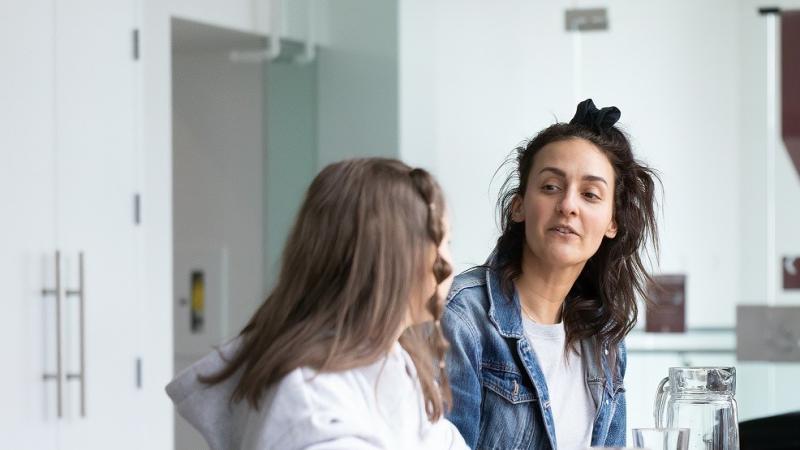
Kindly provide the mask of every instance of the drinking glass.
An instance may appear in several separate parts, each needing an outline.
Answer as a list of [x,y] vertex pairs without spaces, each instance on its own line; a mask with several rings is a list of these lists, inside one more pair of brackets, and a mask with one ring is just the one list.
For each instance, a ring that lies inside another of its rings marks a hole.
[[586,450],[651,450],[649,449],[642,449],[640,448],[638,449],[634,447],[590,447]]
[[633,428],[633,439],[634,447],[639,448],[648,448],[652,450],[687,450],[689,437],[689,428]]

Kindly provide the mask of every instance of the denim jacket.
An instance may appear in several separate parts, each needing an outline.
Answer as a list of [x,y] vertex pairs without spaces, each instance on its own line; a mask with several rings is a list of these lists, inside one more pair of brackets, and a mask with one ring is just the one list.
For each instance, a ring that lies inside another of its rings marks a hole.
[[[557,444],[547,385],[533,349],[524,334],[518,298],[509,299],[500,289],[500,278],[491,269],[481,266],[466,271],[455,278],[441,322],[446,336],[451,345],[446,361],[453,398],[453,405],[448,417],[458,428],[472,449],[557,449]],[[584,362],[586,384],[596,407],[596,414],[591,435],[591,446],[625,446],[626,408],[623,383],[626,361],[625,345],[620,345],[614,375],[610,375],[607,349],[603,351],[601,368],[597,366],[595,354],[600,346],[591,339],[585,339],[580,342],[581,354]]]

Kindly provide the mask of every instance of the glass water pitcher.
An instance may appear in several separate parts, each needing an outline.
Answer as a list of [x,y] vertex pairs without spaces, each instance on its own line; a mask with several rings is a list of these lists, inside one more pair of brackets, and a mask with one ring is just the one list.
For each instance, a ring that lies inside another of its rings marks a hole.
[[690,435],[688,445],[689,450],[739,450],[737,407],[734,397],[735,391],[735,367],[674,367],[669,369],[669,375],[659,383],[654,410],[656,428],[690,428]]

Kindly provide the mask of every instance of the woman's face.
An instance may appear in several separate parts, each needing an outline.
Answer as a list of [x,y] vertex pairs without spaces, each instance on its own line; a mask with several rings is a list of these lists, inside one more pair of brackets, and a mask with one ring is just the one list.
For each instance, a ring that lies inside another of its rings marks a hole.
[[528,182],[523,198],[517,198],[512,209],[512,219],[516,222],[524,222],[526,251],[542,264],[556,268],[583,265],[598,249],[604,237],[612,238],[616,236],[617,228],[613,215],[614,191],[614,170],[609,160],[599,148],[587,140],[577,138],[546,144],[536,155],[528,177]]

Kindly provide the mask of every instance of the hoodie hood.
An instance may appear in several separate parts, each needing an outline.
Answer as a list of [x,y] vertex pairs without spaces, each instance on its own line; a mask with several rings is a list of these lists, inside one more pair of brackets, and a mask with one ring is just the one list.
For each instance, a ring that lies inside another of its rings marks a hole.
[[232,403],[231,397],[240,377],[238,373],[213,386],[200,381],[199,377],[212,375],[222,370],[234,355],[239,342],[235,339],[183,370],[166,386],[166,392],[173,402],[178,413],[202,434],[212,450],[223,449],[240,448],[247,409],[247,402]]

